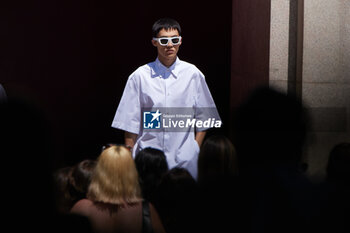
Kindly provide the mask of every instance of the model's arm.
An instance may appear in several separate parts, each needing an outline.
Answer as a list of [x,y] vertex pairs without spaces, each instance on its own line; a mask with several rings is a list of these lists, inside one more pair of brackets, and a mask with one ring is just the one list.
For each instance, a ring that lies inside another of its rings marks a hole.
[[137,134],[132,133],[125,131],[124,137],[125,139],[125,146],[131,149],[133,149],[134,146],[136,141],[137,135]]
[[206,134],[206,132],[204,131],[199,131],[201,132],[196,132],[195,140],[196,140],[199,146],[200,148],[201,146],[203,141]]

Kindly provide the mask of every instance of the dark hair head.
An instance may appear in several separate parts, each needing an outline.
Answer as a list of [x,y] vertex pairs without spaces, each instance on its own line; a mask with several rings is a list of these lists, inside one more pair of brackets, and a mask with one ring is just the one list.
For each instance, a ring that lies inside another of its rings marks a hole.
[[209,178],[230,178],[238,173],[237,159],[235,149],[233,145],[230,140],[226,137],[221,135],[215,135],[206,139],[202,145],[198,160],[198,181],[201,182],[206,180]]
[[197,191],[197,183],[187,169],[178,167],[174,167],[167,172],[162,179],[157,189],[155,201],[156,209],[158,206],[160,213],[167,212],[172,212],[176,210],[183,211],[183,209],[179,210],[180,206],[184,206],[189,207],[190,203],[193,199],[199,197],[195,194]]
[[262,87],[256,89],[238,109],[235,115],[234,124],[234,130],[235,138],[234,143],[236,147],[240,165],[247,164],[270,164],[281,163],[297,164],[301,162],[302,146],[303,148],[308,122],[308,117],[307,112],[302,103],[294,96],[290,96],[286,94],[268,87]]
[[194,220],[197,215],[196,209],[197,211],[199,209],[197,202],[199,195],[197,184],[191,174],[184,168],[174,167],[165,174],[156,190],[155,195],[154,204],[159,214],[167,232],[184,232],[184,228],[186,232],[194,232],[198,231],[198,225],[194,224]]
[[153,24],[152,31],[152,35],[153,37],[157,37],[160,30],[161,31],[163,29],[168,30],[172,29],[176,29],[179,33],[180,36],[181,34],[181,29],[180,25],[176,20],[169,18],[163,18],[158,20]]
[[168,193],[168,196],[174,195],[177,198],[181,199],[181,197],[184,198],[188,195],[188,190],[190,190],[196,187],[196,182],[192,176],[187,169],[179,167],[174,167],[165,174],[161,181],[159,188],[159,190],[165,191],[165,193]]
[[57,170],[53,173],[54,188],[56,205],[57,210],[62,213],[68,213],[69,211],[77,200],[71,193],[70,190],[70,183],[72,172],[73,167],[64,167]]
[[80,162],[75,166],[73,167],[71,179],[71,185],[73,186],[74,190],[81,198],[85,198],[88,190],[89,184],[90,184],[93,171],[96,165],[96,161],[87,159]]
[[151,197],[154,190],[160,181],[162,177],[168,170],[168,166],[166,158],[163,151],[153,148],[148,147],[142,150],[136,155],[135,160],[136,167],[139,174],[139,179],[142,192],[144,199],[150,200]]
[[328,179],[333,181],[340,182],[349,182],[350,180],[350,143],[342,143],[335,145],[332,149],[330,153],[327,169],[327,175]]

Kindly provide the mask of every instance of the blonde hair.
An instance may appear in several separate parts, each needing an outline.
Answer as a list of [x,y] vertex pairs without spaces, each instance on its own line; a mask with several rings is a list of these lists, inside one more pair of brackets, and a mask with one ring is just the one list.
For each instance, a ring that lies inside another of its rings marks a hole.
[[111,146],[103,151],[99,157],[94,171],[87,195],[90,200],[107,203],[118,204],[135,203],[141,201],[141,193],[138,181],[138,174],[131,154],[129,150],[123,146]]

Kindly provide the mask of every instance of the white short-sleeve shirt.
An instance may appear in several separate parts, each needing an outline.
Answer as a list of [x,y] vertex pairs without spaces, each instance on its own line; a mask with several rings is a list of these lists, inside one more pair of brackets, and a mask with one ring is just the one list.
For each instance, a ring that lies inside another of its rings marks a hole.
[[220,120],[214,101],[205,80],[204,76],[198,68],[191,64],[183,61],[177,58],[173,65],[167,69],[157,58],[155,61],[142,66],[130,75],[127,82],[113,121],[112,127],[133,133],[138,135],[133,152],[134,158],[141,149],[148,147],[156,148],[161,150],[165,153],[169,167],[170,168],[177,166],[186,168],[195,179],[197,176],[197,162],[199,150],[199,146],[195,140],[195,134],[193,130],[178,132],[174,132],[165,130],[151,131],[147,131],[143,130],[142,115],[142,109],[147,108],[197,108],[195,109],[207,108],[214,109],[209,117]]

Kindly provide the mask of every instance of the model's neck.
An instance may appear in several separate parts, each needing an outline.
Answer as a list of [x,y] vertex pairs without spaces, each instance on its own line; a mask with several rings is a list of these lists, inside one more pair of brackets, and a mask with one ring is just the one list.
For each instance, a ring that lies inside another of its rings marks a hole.
[[165,59],[158,56],[158,60],[166,67],[168,68],[172,65],[173,65],[177,58],[176,57],[173,59]]

